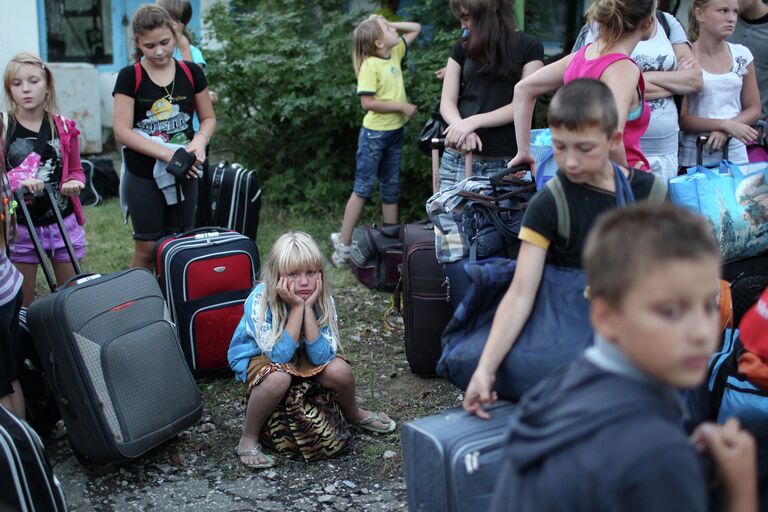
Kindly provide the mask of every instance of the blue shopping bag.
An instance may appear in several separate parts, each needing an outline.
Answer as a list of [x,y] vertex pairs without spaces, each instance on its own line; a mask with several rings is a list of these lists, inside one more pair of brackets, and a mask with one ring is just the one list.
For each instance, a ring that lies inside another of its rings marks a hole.
[[558,169],[557,164],[553,155],[551,130],[548,128],[544,129],[537,129],[531,130],[531,154],[535,160],[536,164],[536,169],[535,178],[537,191],[543,188],[547,181],[553,177]]
[[723,160],[715,169],[700,165],[689,168],[686,175],[679,176],[669,180],[669,195],[672,202],[701,214],[710,221],[725,261],[733,261],[761,254],[768,249],[768,162],[737,164]]
[[[521,333],[498,369],[495,388],[500,398],[517,400],[552,371],[572,361],[593,342],[593,331],[589,321],[589,302],[584,295],[586,280],[582,270],[546,264],[533,309]],[[472,284],[442,336],[443,351],[437,365],[437,372],[458,387],[465,390],[476,368],[489,334],[495,312],[513,277],[517,261],[498,258],[465,265]]]

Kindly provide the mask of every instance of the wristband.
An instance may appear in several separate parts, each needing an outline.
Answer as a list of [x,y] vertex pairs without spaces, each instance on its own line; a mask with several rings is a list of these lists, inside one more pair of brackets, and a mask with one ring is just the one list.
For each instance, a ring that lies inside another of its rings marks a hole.
[[205,138],[207,145],[210,141],[210,137],[203,131],[201,130],[197,132],[199,134]]

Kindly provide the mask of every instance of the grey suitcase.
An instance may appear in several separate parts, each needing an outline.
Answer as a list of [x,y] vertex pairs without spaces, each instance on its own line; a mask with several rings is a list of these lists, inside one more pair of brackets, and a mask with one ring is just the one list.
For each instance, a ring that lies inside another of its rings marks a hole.
[[27,423],[17,418],[4,407],[0,406],[0,510],[5,511],[64,512],[66,508],[64,497],[58,480],[54,476],[40,438]]
[[[54,292],[32,302],[27,313],[27,325],[62,415],[73,451],[80,462],[98,464],[121,461],[139,456],[197,422],[202,413],[202,403],[196,384],[186,363],[158,282],[151,273],[143,269],[130,269],[109,275],[82,276],[64,284]],[[54,207],[58,224],[69,250],[73,254],[58,209]],[[19,202],[27,223],[32,225],[22,195],[18,194]],[[29,230],[38,254],[43,254],[34,230]],[[41,256],[46,275],[50,274],[46,258]],[[45,191],[51,199],[51,189]]]
[[488,509],[498,473],[502,465],[507,428],[515,405],[506,401],[498,401],[488,409],[491,415],[489,420],[481,419],[457,407],[432,416],[415,420],[404,425],[401,431],[401,437],[409,508],[410,512],[480,512]]

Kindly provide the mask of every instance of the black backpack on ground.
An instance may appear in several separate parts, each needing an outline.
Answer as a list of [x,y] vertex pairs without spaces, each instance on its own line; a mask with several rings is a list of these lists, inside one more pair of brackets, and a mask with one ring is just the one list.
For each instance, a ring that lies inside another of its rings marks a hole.
[[400,266],[402,262],[402,243],[399,237],[401,225],[394,225],[381,228],[375,226],[355,228],[351,242],[349,263],[350,267],[360,282],[370,289],[385,291],[392,291],[400,279]]

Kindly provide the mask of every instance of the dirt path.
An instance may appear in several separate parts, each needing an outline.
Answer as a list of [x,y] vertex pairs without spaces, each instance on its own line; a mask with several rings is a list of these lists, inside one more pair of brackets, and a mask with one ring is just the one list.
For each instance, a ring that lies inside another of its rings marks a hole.
[[[205,409],[202,421],[176,439],[135,460],[119,466],[89,472],[76,461],[65,438],[50,440],[48,451],[64,489],[70,511],[145,510],[173,511],[184,510],[225,511],[248,510],[334,510],[387,511],[408,509],[402,461],[399,430],[389,435],[371,435],[355,432],[356,442],[350,454],[331,460],[311,463],[299,463],[280,458],[277,467],[264,471],[253,471],[241,465],[234,453],[245,411],[243,386],[229,378],[199,381]],[[395,316],[393,331],[387,330],[382,319],[389,302],[388,294],[370,292],[358,284],[335,290],[335,294],[342,325],[342,343],[356,375],[358,399],[369,409],[384,410],[400,424],[459,404],[460,392],[442,379],[426,379],[415,376],[409,370],[403,349],[402,325]]]

